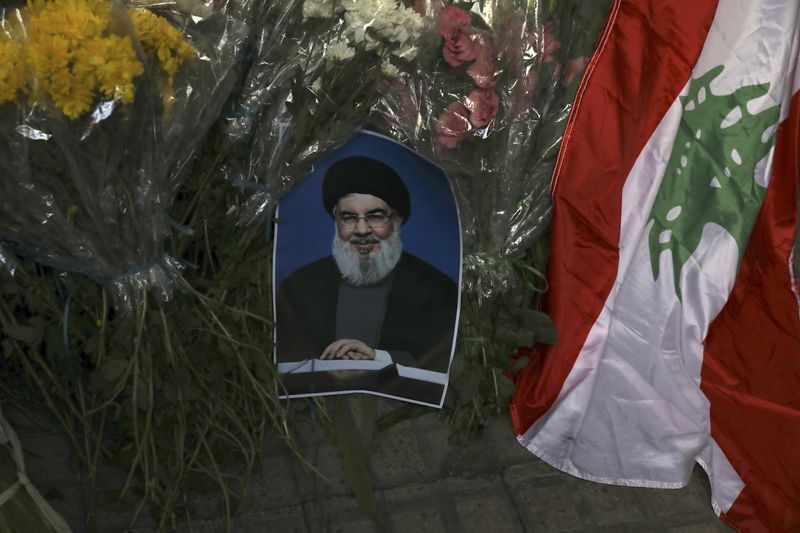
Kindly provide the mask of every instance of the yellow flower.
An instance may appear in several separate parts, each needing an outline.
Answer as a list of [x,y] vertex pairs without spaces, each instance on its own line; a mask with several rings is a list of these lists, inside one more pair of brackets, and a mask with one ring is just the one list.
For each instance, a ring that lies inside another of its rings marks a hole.
[[[52,73],[43,93],[67,118],[76,119],[90,110],[95,97],[94,82],[83,77],[78,76],[66,69]],[[40,94],[36,100],[43,100]]]
[[87,42],[85,46],[75,52],[72,72],[79,76],[85,77],[94,81],[99,91],[109,98],[118,99],[126,104],[132,102],[135,94],[134,79],[144,72],[144,68],[137,58],[129,37],[121,37],[113,35],[108,37],[97,38]]
[[55,1],[41,0],[31,0],[28,6],[29,24],[32,30],[38,33],[54,35],[58,35],[66,39],[72,47],[79,46],[81,42],[100,35],[108,29],[110,19],[111,7],[110,2],[99,0],[59,0]]
[[23,56],[22,54],[23,48],[19,43],[0,37],[0,104],[10,101],[16,100],[17,94],[24,82],[26,75]]
[[55,73],[68,69],[72,56],[68,41],[61,36],[53,35],[42,35],[35,39],[29,39],[26,45],[26,50],[27,60],[30,67],[32,76],[37,79],[40,84],[49,84],[50,77]]
[[112,14],[111,3],[106,0],[29,0],[26,16],[27,22],[26,56],[32,78],[32,97],[35,102],[49,101],[65,115],[75,120],[90,110],[96,97],[100,94],[108,98],[118,99],[124,103],[132,103],[135,93],[134,80],[144,72],[144,67],[137,57],[130,38],[109,34]]
[[[19,42],[2,37],[0,41],[0,103],[16,100],[20,89],[27,86],[29,100],[35,103],[49,103],[69,118],[77,119],[90,110],[97,97],[111,98],[127,104],[135,100],[135,79],[144,73],[144,66],[137,56],[131,37],[115,35],[111,29],[124,27],[113,22],[112,2],[105,0],[28,0],[27,8],[20,10],[23,22],[17,38]],[[166,20],[145,9],[130,9],[128,13],[144,50],[166,75],[161,82],[167,87],[164,94],[170,94],[174,76],[184,62],[196,53],[183,34]]]
[[165,19],[144,8],[129,9],[129,14],[137,35],[146,54],[157,59],[160,67],[168,77],[168,86],[172,85],[174,75],[183,63],[197,52],[194,47],[186,41],[184,34],[174,27]]
[[134,79],[144,73],[144,65],[137,59],[130,37],[110,36],[108,40],[108,51],[105,62],[100,71],[100,88],[106,96],[120,99],[125,104],[132,102],[134,97]]

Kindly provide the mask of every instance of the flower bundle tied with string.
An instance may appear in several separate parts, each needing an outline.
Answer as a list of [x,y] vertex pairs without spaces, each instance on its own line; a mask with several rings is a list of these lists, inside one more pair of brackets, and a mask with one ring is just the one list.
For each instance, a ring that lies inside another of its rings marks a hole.
[[105,0],[31,0],[26,7],[0,11],[0,214],[0,237],[13,251],[59,270],[82,273],[107,287],[118,310],[132,309],[143,289],[152,289],[168,299],[180,264],[163,252],[162,241],[175,225],[167,214],[181,177],[180,170],[215,117],[230,88],[229,73],[244,36],[242,24],[220,14],[201,24],[218,29],[206,35],[190,17],[176,17],[170,21],[146,9],[130,8]]

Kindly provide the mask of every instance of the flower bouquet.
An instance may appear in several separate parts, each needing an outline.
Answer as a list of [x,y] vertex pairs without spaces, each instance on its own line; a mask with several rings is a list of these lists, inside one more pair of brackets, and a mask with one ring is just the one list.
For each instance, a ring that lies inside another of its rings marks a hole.
[[417,54],[416,44],[423,27],[423,17],[396,0],[287,0],[267,3],[258,40],[258,55],[250,71],[229,129],[231,139],[250,141],[247,167],[237,185],[255,191],[240,211],[240,223],[245,225],[263,220],[272,213],[276,200],[306,175],[312,163],[346,141],[355,130],[363,125],[380,95],[378,88],[380,80],[409,71]]
[[[182,224],[215,192],[197,186],[203,177],[186,171],[208,164],[202,142],[237,80],[237,62],[249,36],[252,2],[206,2],[211,11],[184,10],[181,2],[150,2],[152,10],[101,0],[35,0],[24,7],[0,10],[0,234],[4,279],[0,313],[3,396],[25,407],[38,400],[65,431],[95,490],[101,466],[121,467],[123,487],[113,486],[115,500],[136,501],[133,519],[148,507],[159,531],[175,527],[186,491],[212,484],[223,494],[222,515],[230,517],[260,451],[268,418],[279,416],[271,385],[269,359],[259,344],[247,344],[241,331],[269,336],[269,320],[241,308],[241,300],[264,298],[256,290],[241,298],[235,311],[209,294],[206,267],[218,257],[203,237],[210,221],[201,217],[197,233]],[[227,474],[234,461],[238,476]],[[189,260],[199,263],[180,272]]]
[[181,169],[217,115],[234,81],[230,70],[247,34],[245,24],[223,12],[195,24],[194,19],[175,12],[171,21],[144,8],[129,8],[103,0],[35,0],[24,8],[4,11],[0,20],[0,174],[0,237],[17,252],[59,270],[82,273],[108,288],[118,309],[131,310],[142,289],[154,289],[168,298],[180,263],[163,253],[162,241],[175,224],[167,213],[182,178]]
[[435,21],[423,39],[415,69],[384,84],[382,97],[375,107],[369,127],[402,142],[439,164],[448,173],[458,200],[464,236],[464,263],[461,321],[458,346],[451,370],[451,388],[445,412],[454,427],[470,429],[479,428],[490,413],[505,408],[512,386],[508,376],[515,347],[554,342],[557,336],[547,316],[534,310],[547,283],[539,270],[544,266],[551,206],[549,186],[562,136],[581,77],[606,14],[608,3],[540,2],[529,0],[493,0],[443,6],[421,3],[417,6]]

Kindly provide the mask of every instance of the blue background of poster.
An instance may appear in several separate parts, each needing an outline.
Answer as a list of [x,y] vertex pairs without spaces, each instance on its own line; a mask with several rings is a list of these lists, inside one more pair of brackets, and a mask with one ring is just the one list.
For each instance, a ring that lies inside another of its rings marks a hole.
[[337,160],[350,156],[361,155],[381,160],[395,169],[407,186],[411,197],[411,213],[401,232],[404,249],[431,264],[458,283],[461,259],[461,237],[456,203],[449,182],[442,170],[403,145],[378,135],[359,132],[337,151],[314,167],[314,171],[279,202],[278,215],[280,223],[276,224],[275,261],[275,287],[298,268],[331,254],[331,245],[334,229],[333,219],[323,208],[321,189],[322,180],[328,167]]

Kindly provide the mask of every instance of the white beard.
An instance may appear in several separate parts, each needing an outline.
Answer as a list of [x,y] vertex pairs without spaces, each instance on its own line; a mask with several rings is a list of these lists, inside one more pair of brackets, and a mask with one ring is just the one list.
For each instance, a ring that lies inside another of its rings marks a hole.
[[332,254],[343,278],[349,283],[356,286],[369,285],[375,284],[383,280],[394,268],[400,259],[403,247],[400,237],[400,227],[395,227],[390,237],[384,240],[380,240],[375,237],[367,238],[368,242],[376,242],[379,246],[379,250],[374,256],[366,255],[354,255],[349,241],[342,240],[336,231],[334,237],[332,247]]

